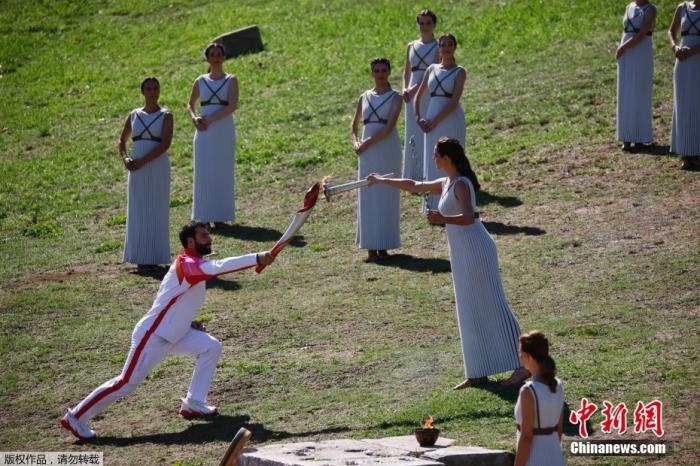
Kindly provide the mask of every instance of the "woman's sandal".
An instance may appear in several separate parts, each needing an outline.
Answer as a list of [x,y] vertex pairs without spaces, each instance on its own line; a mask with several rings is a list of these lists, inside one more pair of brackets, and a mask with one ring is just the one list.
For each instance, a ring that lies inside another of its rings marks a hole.
[[477,387],[486,385],[488,382],[488,377],[480,377],[478,378],[468,378],[460,383],[453,387],[453,390],[460,390],[471,387]]
[[513,371],[513,372],[509,378],[502,382],[502,386],[511,386],[518,385],[525,381],[525,380],[531,376],[530,372],[526,368],[521,367]]
[[369,250],[368,252],[368,256],[364,261],[364,262],[369,263],[377,262],[379,260],[379,256],[376,250]]

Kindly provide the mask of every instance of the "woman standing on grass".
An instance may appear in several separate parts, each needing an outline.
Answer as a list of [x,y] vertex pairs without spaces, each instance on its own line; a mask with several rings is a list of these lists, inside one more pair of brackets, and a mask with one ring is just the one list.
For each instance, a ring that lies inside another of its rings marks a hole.
[[[682,169],[691,170],[700,170],[700,0],[694,0],[681,3],[677,8],[668,34],[676,59],[674,70],[674,106],[672,122],[671,152],[682,156]],[[679,30],[681,34],[681,42],[679,46],[676,41]]]
[[[433,34],[437,21],[435,13],[427,9],[422,11],[417,15],[416,20],[420,33],[420,39],[408,43],[403,76],[403,99],[406,103],[405,110],[404,166],[403,171],[403,177],[421,181],[423,176],[424,140],[425,134],[416,120],[414,110],[414,101],[418,87],[428,66],[437,62],[438,58],[438,43]],[[429,96],[424,92],[420,108],[428,109]]]
[[431,224],[446,225],[457,314],[466,378],[453,389],[460,389],[482,385],[488,382],[487,376],[510,370],[515,370],[504,385],[513,385],[521,382],[530,375],[520,364],[518,357],[518,338],[520,334],[520,327],[507,302],[501,280],[495,243],[476,215],[475,193],[479,188],[479,184],[459,141],[453,138],[440,138],[434,150],[434,164],[448,176],[433,181],[419,182],[407,179],[387,178],[375,175],[368,176],[369,185],[384,184],[413,193],[426,192],[439,196],[439,211],[428,211],[427,218]]
[[[415,118],[421,129],[425,132],[424,145],[424,179],[429,182],[444,176],[431,160],[436,143],[442,137],[448,137],[455,138],[464,148],[466,135],[465,115],[460,103],[466,77],[466,70],[460,66],[456,64],[454,53],[458,42],[453,34],[443,34],[439,40],[440,63],[431,65],[427,69],[418,88],[414,102]],[[427,208],[433,210],[437,208],[437,198],[429,198]],[[429,101],[427,109],[422,106],[422,99],[425,94],[429,94]]]
[[[194,82],[187,108],[195,129],[194,142],[193,202],[192,219],[213,223],[218,227],[225,227],[225,222],[235,220],[235,149],[236,135],[233,114],[237,107],[238,95],[238,83],[236,77],[225,73],[223,69],[225,54],[223,46],[218,43],[211,43],[205,48],[204,55],[209,65],[208,73],[200,76]],[[200,115],[196,114],[195,107],[199,100],[200,106]]]
[[565,464],[560,444],[563,431],[563,419],[564,395],[561,381],[555,377],[556,366],[554,361],[549,354],[549,342],[542,332],[534,331],[520,336],[520,359],[524,366],[532,373],[533,379],[522,387],[514,409],[517,426],[517,448],[514,466],[557,466]]
[[[127,117],[123,127],[118,145],[118,151],[128,172],[127,219],[123,261],[137,264],[139,271],[145,271],[170,262],[169,215],[170,164],[167,151],[171,144],[173,132],[173,118],[171,112],[159,106],[160,84],[156,77],[148,77],[141,82],[141,92],[144,97],[144,106],[131,111]],[[128,155],[126,144],[130,135],[132,140],[132,154]]]
[[617,106],[617,139],[623,142],[622,150],[628,151],[632,149],[632,144],[651,143],[653,139],[652,132],[652,89],[654,68],[652,35],[656,17],[656,8],[647,0],[636,0],[627,5],[623,19],[624,32],[616,52],[618,67]]
[[[370,65],[375,87],[364,92],[358,100],[351,128],[351,136],[353,147],[359,158],[358,169],[360,180],[372,173],[399,173],[401,168],[401,148],[396,126],[401,107],[401,96],[390,87],[389,78],[391,68],[390,61],[385,58],[375,58]],[[387,250],[398,248],[400,244],[399,221],[399,193],[386,187],[375,186],[358,190],[358,209],[356,242],[359,248],[368,250],[367,262],[374,262],[388,256]],[[361,120],[363,124],[362,137],[358,136],[359,124]]]

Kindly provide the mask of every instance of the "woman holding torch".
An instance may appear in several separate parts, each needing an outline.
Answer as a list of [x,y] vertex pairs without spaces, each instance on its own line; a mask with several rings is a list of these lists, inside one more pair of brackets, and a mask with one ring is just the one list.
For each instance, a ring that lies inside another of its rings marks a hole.
[[433,181],[419,182],[408,179],[398,179],[372,175],[368,177],[369,185],[383,184],[413,193],[427,192],[439,196],[438,211],[427,211],[427,219],[431,224],[446,225],[459,328],[466,378],[453,389],[460,389],[486,384],[487,376],[510,370],[515,370],[504,385],[520,384],[530,373],[520,365],[518,354],[519,323],[509,307],[502,285],[498,264],[496,245],[476,214],[476,192],[479,188],[479,184],[459,141],[452,138],[440,138],[434,149],[435,168],[442,170],[447,176]]

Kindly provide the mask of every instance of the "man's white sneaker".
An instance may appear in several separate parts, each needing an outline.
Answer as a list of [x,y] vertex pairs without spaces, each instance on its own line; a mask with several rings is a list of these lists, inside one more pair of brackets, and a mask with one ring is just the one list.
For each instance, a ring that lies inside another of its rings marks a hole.
[[60,421],[62,427],[71,432],[74,436],[80,440],[86,440],[91,439],[96,437],[96,433],[92,430],[88,428],[85,424],[81,422],[74,416],[70,410],[69,410]]
[[217,408],[195,400],[189,399],[181,399],[182,402],[179,411],[179,415],[186,419],[216,416],[218,413]]

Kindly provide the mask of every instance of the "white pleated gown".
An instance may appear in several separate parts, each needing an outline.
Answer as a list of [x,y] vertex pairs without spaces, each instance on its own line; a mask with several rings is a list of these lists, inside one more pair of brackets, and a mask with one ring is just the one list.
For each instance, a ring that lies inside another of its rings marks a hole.
[[[400,247],[399,215],[400,211],[399,199],[400,191],[385,185],[376,185],[358,189],[358,205],[356,243],[360,249],[375,250],[388,250]],[[360,154],[358,166],[358,179],[362,179],[371,173],[386,174],[392,173],[399,174],[401,169],[401,146],[397,131],[395,127],[389,134]],[[393,97],[397,95],[394,90],[378,95],[371,90],[365,92],[362,97],[362,116],[364,121],[362,138],[370,137],[383,129],[390,115]]]
[[[233,115],[228,116],[211,123],[205,131],[195,130],[194,143],[193,203],[192,219],[208,222],[225,222],[235,220],[235,154],[236,134]],[[212,80],[206,75],[201,75],[198,79],[201,108],[200,114],[204,117],[216,113],[225,105],[232,76],[228,75],[218,80]],[[217,91],[215,96],[212,90]]]
[[[441,137],[451,137],[457,139],[463,147],[466,155],[466,130],[465,115],[461,105],[457,105],[454,110],[429,133],[425,133],[424,154],[424,180],[431,181],[445,176],[444,172],[436,167],[433,158],[434,149],[437,142]],[[433,64],[426,71],[429,75],[428,87],[429,97],[428,111],[421,109],[424,118],[430,120],[436,117],[446,106],[454,89],[455,79],[459,69],[464,69],[459,66],[444,70],[439,64]],[[436,210],[438,203],[438,198],[434,196],[429,196],[427,205],[430,210]]]
[[[166,152],[136,171],[129,171],[127,185],[127,218],[123,260],[130,263],[148,265],[165,264],[170,262],[169,215],[170,165],[168,153]],[[168,111],[164,108],[150,114],[136,108],[130,115],[132,134],[132,149],[131,158],[135,160],[143,158],[153,149],[159,145],[162,134],[165,115]]]
[[[653,141],[652,128],[652,95],[654,64],[653,59],[653,47],[652,36],[648,35],[636,45],[625,52],[617,63],[617,110],[616,135],[617,139],[624,142],[639,143],[649,143]],[[638,6],[633,2],[627,6],[623,20],[624,30],[620,44],[635,36],[644,23],[645,13],[653,6],[649,4]]]
[[[674,106],[672,122],[671,152],[683,156],[700,156],[700,55],[696,55],[683,61],[676,59],[674,71]],[[686,5],[682,6],[683,10],[681,25],[681,31],[686,31],[686,35],[681,35],[680,46],[695,47],[700,46],[700,11],[694,11]]]
[[[478,217],[472,225],[446,225],[459,331],[463,354],[466,378],[477,378],[512,370],[521,366],[518,355],[520,327],[507,302],[500,277],[496,245]],[[445,216],[461,215],[459,203],[454,193],[454,183],[463,182],[469,190],[472,207],[476,212],[475,194],[471,181],[464,176],[451,181],[444,177],[444,184],[438,207],[441,214]]]
[[[546,384],[534,380],[529,382],[525,386],[535,393],[537,401],[536,405],[537,413],[534,420],[534,428],[549,428],[557,426],[564,406],[564,393],[561,381],[557,379],[557,390],[553,393]],[[548,435],[534,435],[526,466],[563,466],[565,463],[558,433],[554,432]],[[520,394],[514,408],[516,423],[522,425]],[[520,437],[520,432],[516,432],[516,447]]]
[[[405,125],[403,177],[419,181],[423,178],[423,169],[425,134],[417,123],[415,118],[414,103],[415,97],[405,104]],[[437,39],[425,44],[418,40],[408,43],[409,52],[408,56],[411,69],[409,83],[410,87],[418,85],[422,79],[426,69],[429,65],[434,63],[438,52]],[[427,110],[429,101],[429,94],[424,92],[420,107],[423,111]]]

